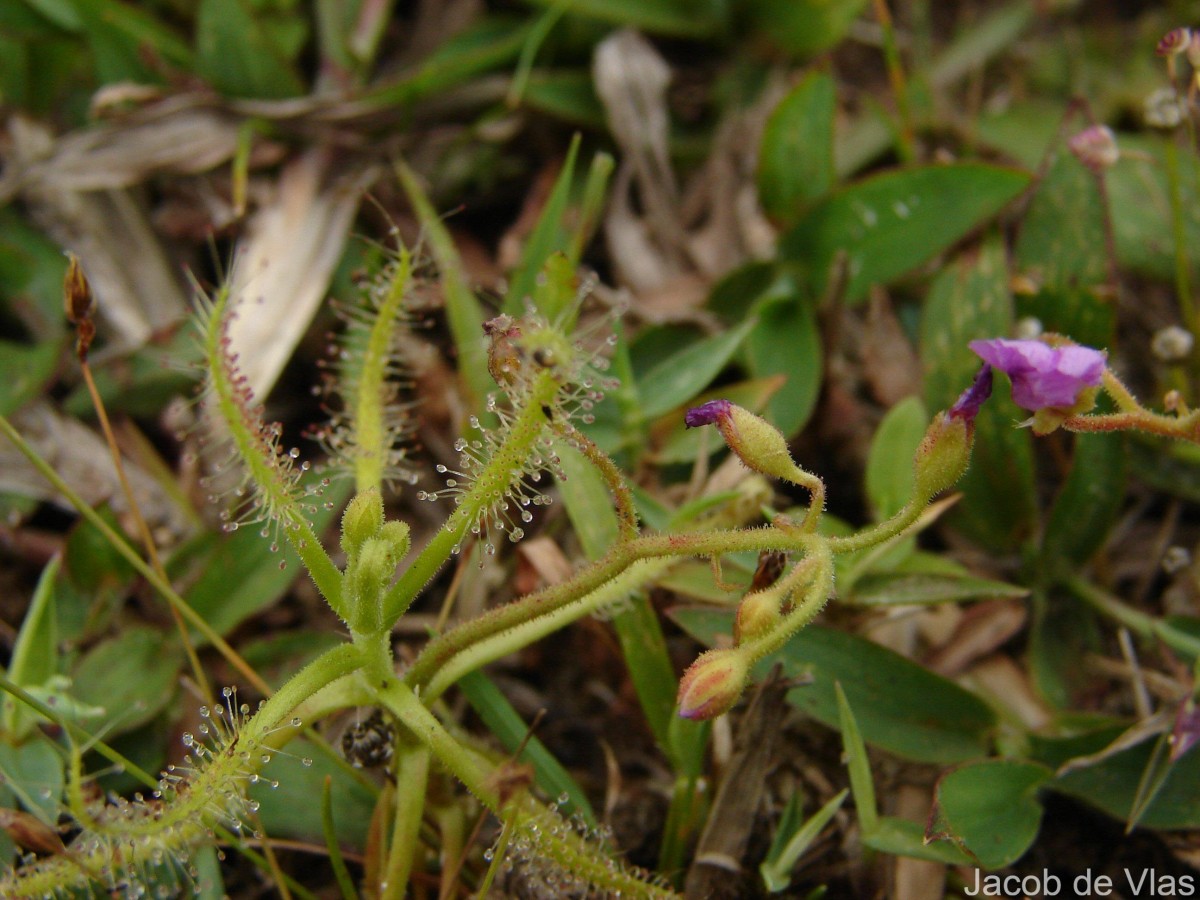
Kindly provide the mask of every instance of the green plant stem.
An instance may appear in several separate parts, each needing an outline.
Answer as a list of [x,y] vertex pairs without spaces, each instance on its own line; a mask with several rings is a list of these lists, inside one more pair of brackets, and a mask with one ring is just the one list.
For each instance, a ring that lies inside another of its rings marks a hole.
[[461,546],[469,530],[492,511],[493,507],[502,502],[516,480],[526,471],[529,458],[534,455],[537,443],[549,422],[544,408],[553,408],[561,385],[548,370],[537,374],[521,403],[520,410],[508,428],[506,438],[479,473],[445,524],[431,539],[385,597],[383,605],[383,620],[390,627],[408,608],[416,597],[456,549]]
[[1159,640],[1176,652],[1192,660],[1200,659],[1200,638],[1174,628],[1169,623],[1135,609],[1114,596],[1078,576],[1073,576],[1064,581],[1065,586],[1075,595],[1107,618],[1112,619],[1144,639]]
[[1178,439],[1200,444],[1200,409],[1182,417],[1167,416],[1143,410],[1139,411],[1096,415],[1071,416],[1063,421],[1062,427],[1070,432],[1089,433],[1135,430],[1170,438]]
[[706,557],[742,551],[760,552],[766,550],[803,550],[810,535],[771,526],[766,527],[677,534],[652,535],[615,545],[608,554],[582,570],[568,581],[524,597],[463,624],[430,642],[405,674],[404,683],[411,685],[427,684],[442,665],[469,646],[541,616],[548,615],[603,586],[640,560],[685,556]]
[[406,684],[395,682],[377,693],[376,702],[388,710],[486,807],[517,830],[526,832],[534,837],[539,857],[554,862],[567,873],[602,889],[648,900],[675,898],[672,892],[636,878],[617,867],[570,828],[561,828],[562,823],[526,792],[502,797],[498,782],[491,778],[492,766],[477,753],[454,738]]
[[669,558],[639,560],[597,589],[568,604],[468,645],[438,668],[421,693],[427,703],[439,697],[464,675],[532,643],[578,619],[618,602],[658,578],[677,561]]
[[843,537],[832,537],[828,539],[829,550],[835,555],[859,551],[875,546],[900,534],[920,519],[926,508],[928,501],[913,498],[891,518],[872,527],[854,534]]
[[0,414],[0,430],[50,483],[76,510],[85,519],[102,534],[114,549],[194,627],[262,694],[271,695],[272,689],[241,657],[173,588],[168,581],[162,578],[91,506],[87,504],[25,440],[7,418]]
[[420,841],[420,829],[425,808],[430,758],[430,749],[412,737],[411,733],[402,733],[396,738],[394,771],[396,787],[395,815],[393,825],[391,845],[389,849],[384,878],[386,884],[380,900],[403,900],[407,893],[407,887]]
[[638,536],[638,520],[632,493],[625,478],[612,459],[589,438],[577,429],[568,421],[557,421],[554,427],[555,432],[570,442],[594,465],[606,484],[614,500],[620,528],[620,540],[632,540]]
[[1175,287],[1182,315],[1189,331],[1196,335],[1200,329],[1200,325],[1191,293],[1190,280],[1190,270],[1183,190],[1180,167],[1179,149],[1175,141],[1169,138],[1163,143],[1169,189],[1175,268]]

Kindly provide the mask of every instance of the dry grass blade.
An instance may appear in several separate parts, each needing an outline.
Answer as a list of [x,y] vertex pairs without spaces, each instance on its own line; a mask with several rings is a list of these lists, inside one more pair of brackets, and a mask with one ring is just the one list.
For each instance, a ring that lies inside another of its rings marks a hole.
[[345,177],[329,177],[334,162],[327,153],[314,149],[290,163],[283,171],[273,196],[259,208],[249,226],[249,236],[239,247],[232,274],[231,299],[237,315],[230,324],[230,352],[238,358],[240,368],[256,398],[266,397],[327,293],[332,274],[342,255],[364,188],[375,178],[376,170],[367,167]]

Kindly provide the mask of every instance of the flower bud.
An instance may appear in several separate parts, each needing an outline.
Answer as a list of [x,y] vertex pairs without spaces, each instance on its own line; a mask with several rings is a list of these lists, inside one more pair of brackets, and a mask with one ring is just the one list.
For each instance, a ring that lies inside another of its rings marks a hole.
[[1072,153],[1092,172],[1098,174],[1116,164],[1120,156],[1114,133],[1108,127],[1101,125],[1093,125],[1076,134],[1068,140],[1068,146]]
[[75,254],[68,254],[69,262],[64,278],[63,293],[66,319],[75,326],[77,334],[76,347],[76,354],[81,361],[86,360],[92,342],[95,336],[95,323],[93,317],[95,302],[90,285]]
[[946,411],[937,415],[929,427],[914,456],[914,487],[917,498],[927,500],[954,485],[965,472],[969,463],[974,438],[974,422]]
[[386,546],[392,568],[395,569],[403,559],[410,547],[410,528],[407,523],[397,520],[393,520],[385,523],[381,528],[378,535],[379,539]]
[[395,570],[395,565],[388,542],[378,537],[371,537],[362,544],[346,571],[346,598],[350,613],[348,623],[355,632],[370,633],[380,630],[381,624],[383,593]]
[[384,523],[384,507],[380,492],[373,487],[357,494],[347,506],[342,518],[341,547],[350,559],[355,559],[365,542],[378,534]]
[[720,649],[706,652],[696,659],[684,674],[680,684],[677,701],[680,716],[691,720],[708,720],[727,712],[738,700],[748,680],[749,674],[749,662],[744,655],[736,649]]
[[801,472],[793,461],[785,437],[770,423],[727,400],[720,399],[710,401],[689,410],[685,416],[685,425],[690,428],[715,423],[730,448],[748,468],[766,475],[795,483]]
[[1156,46],[1157,56],[1172,57],[1184,52],[1188,49],[1192,35],[1190,29],[1183,27],[1175,27],[1162,36]]
[[782,620],[783,593],[772,587],[765,590],[750,593],[744,596],[737,609],[734,630],[735,644],[739,646],[744,642],[762,636],[776,627]]

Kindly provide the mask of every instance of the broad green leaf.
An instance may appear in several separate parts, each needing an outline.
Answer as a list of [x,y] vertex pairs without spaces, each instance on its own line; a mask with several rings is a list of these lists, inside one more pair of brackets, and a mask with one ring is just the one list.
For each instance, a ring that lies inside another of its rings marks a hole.
[[1026,188],[1030,176],[1018,170],[977,163],[899,169],[862,180],[816,204],[780,242],[781,257],[805,265],[816,295],[825,295],[843,253],[846,279],[844,299],[854,305],[864,300],[871,285],[884,284],[912,270],[963,238],[967,233],[985,223]]
[[[1073,769],[1055,778],[1048,786],[1052,789],[1080,799],[1121,821],[1129,819],[1140,784],[1154,751],[1154,741],[1146,741],[1125,751],[1117,753],[1093,765]],[[1179,760],[1172,768],[1149,807],[1138,820],[1143,828],[1175,830],[1200,828],[1200,805],[1195,802],[1200,793],[1200,752],[1192,752]],[[1105,734],[1098,734],[1094,745],[1080,752],[1096,752],[1106,744]]]
[[1050,779],[1052,772],[1041,764],[1009,759],[991,759],[961,767],[944,775],[937,785],[930,837],[946,837],[973,856],[983,868],[994,869],[1008,865],[1020,858],[1036,838],[1042,815],[1042,808],[1036,796],[1037,790]]
[[1014,259],[1019,271],[1041,287],[1036,294],[1017,303],[1022,311],[1037,317],[1047,330],[1065,334],[1081,343],[1104,347],[1111,342],[1115,308],[1098,297],[1109,279],[1106,254],[1106,212],[1095,176],[1070,153],[1060,152],[1039,184],[1022,222]]
[[333,818],[339,830],[339,836],[346,845],[364,847],[375,799],[371,792],[347,771],[345,763],[332,759],[305,738],[297,738],[290,742],[261,769],[261,779],[250,787],[249,797],[259,804],[258,813],[264,832],[274,838],[288,838],[321,844],[324,840],[320,798],[326,776],[332,777]]
[[866,5],[866,0],[750,0],[745,4],[752,22],[761,30],[765,38],[789,53],[798,56],[811,56],[833,47],[843,39]]
[[0,415],[9,416],[40,394],[42,390],[54,375],[59,363],[61,348],[56,340],[34,345],[19,344],[11,341],[0,340]]
[[285,54],[286,50],[268,27],[263,15],[246,0],[201,0],[196,19],[196,72],[221,93],[235,97],[274,99],[296,96],[303,92],[304,86]]
[[870,834],[863,834],[863,845],[892,856],[903,856],[954,865],[971,865],[974,861],[953,843],[945,842],[926,843],[923,827],[918,823],[892,816],[883,816],[878,819],[876,827]]
[[1000,598],[1021,598],[1029,593],[1028,589],[1003,582],[964,575],[940,574],[867,574],[857,580],[851,593],[841,600],[845,603],[867,606],[922,605]]
[[790,225],[795,223],[807,203],[819,198],[831,189],[835,180],[833,159],[834,81],[828,73],[818,71],[808,75],[781,100],[768,118],[761,141],[757,174],[758,191],[764,210],[777,222]]
[[756,324],[753,319],[722,334],[699,341],[661,361],[638,380],[638,389],[643,401],[641,412],[644,419],[652,419],[671,411],[693,398],[708,386],[724,367]]
[[[62,557],[54,556],[42,572],[16,638],[7,673],[12,682],[26,689],[43,685],[56,673],[58,662],[56,614],[54,598],[55,586]],[[5,694],[0,709],[0,729],[14,742],[23,738],[33,726],[37,716],[15,698]]]
[[[807,626],[778,653],[769,656],[756,667],[756,674],[764,673],[776,662],[782,663],[786,677],[812,680],[788,693],[789,703],[830,727],[837,727],[838,713],[834,684],[841,682],[865,741],[906,759],[944,764],[964,761],[986,753],[995,723],[994,713],[973,694],[889,650],[862,638],[818,626]],[[672,611],[672,618],[701,642],[712,645],[717,635],[732,633],[732,614],[722,611],[692,609]]]
[[564,794],[569,798],[565,808],[566,815],[579,814],[593,827],[596,823],[595,816],[584,791],[536,736],[530,734],[530,727],[521,717],[498,688],[482,671],[476,670],[460,678],[456,683],[468,701],[490,731],[510,753],[522,748],[518,760],[532,765],[537,784],[548,797],[557,798]]
[[1124,506],[1126,476],[1128,457],[1124,436],[1119,433],[1081,435],[1076,438],[1071,470],[1055,501],[1046,524],[1042,540],[1042,566],[1048,571],[1067,570],[1072,572],[1087,562],[1103,544]]
[[[724,0],[569,0],[569,12],[573,15],[586,16],[621,27],[633,28],[648,33],[679,37],[699,38],[721,33],[728,25],[728,3]],[[538,6],[552,6],[560,4],[565,0],[526,0]]]
[[[217,539],[210,555],[206,557],[201,574],[185,596],[189,603],[219,634],[226,634],[242,621],[276,602],[297,577],[307,577],[293,548],[280,537],[278,551],[272,551],[271,529],[267,527],[265,538],[261,526],[249,526]],[[327,528],[348,497],[353,485],[349,480],[339,480],[327,487],[311,519],[315,533],[320,534]],[[192,640],[203,641],[202,636],[194,635]]]
[[[995,240],[987,242],[975,259],[962,261],[937,276],[926,300],[921,326],[921,354],[925,375],[925,400],[932,411],[947,409],[970,384],[982,362],[968,347],[970,340],[1008,336],[1013,319],[1003,247]],[[1029,432],[1014,426],[1028,415],[1010,403],[1008,382],[1001,376],[991,397],[977,416],[975,444],[969,469],[957,486],[964,496],[948,521],[984,546],[999,550],[1014,550],[1034,526],[1036,507],[1032,447]]]
[[46,824],[56,827],[62,804],[62,793],[64,785],[64,759],[49,739],[40,735],[18,747],[0,741],[0,778],[21,801],[22,805]]
[[[1143,136],[1121,133],[1118,139],[1123,154],[1120,162],[1105,173],[1106,188],[1118,259],[1123,268],[1167,279],[1173,277],[1175,262],[1175,244],[1172,232],[1172,216],[1164,146],[1173,136]],[[1196,198],[1200,179],[1194,160],[1186,157],[1179,167],[1180,191],[1184,198],[1183,213],[1186,247],[1194,248],[1200,245],[1200,205],[1185,198]],[[1190,256],[1194,266],[1196,257],[1193,249]]]
[[1132,472],[1137,478],[1156,490],[1193,502],[1200,502],[1200,446],[1136,433],[1128,434],[1126,442]]
[[815,408],[822,382],[823,368],[822,340],[812,302],[792,277],[781,277],[754,308],[757,323],[746,339],[746,355],[750,374],[759,379],[782,375],[784,380],[767,404],[767,417],[786,435],[796,435],[806,423]]
[[183,655],[176,643],[158,631],[145,627],[130,627],[99,643],[83,656],[71,672],[74,694],[81,702],[105,708],[111,726],[109,733],[126,733],[150,720],[166,707],[175,694],[177,680],[183,661]]
[[889,518],[901,509],[912,496],[914,479],[913,460],[915,452],[925,434],[929,418],[921,399],[914,396],[897,403],[884,417],[873,438],[868,456],[865,479],[867,496],[871,503],[877,520],[882,521]]
[[1094,690],[1094,677],[1086,662],[1089,656],[1100,651],[1104,641],[1096,613],[1075,597],[1062,590],[1035,588],[1030,599],[1033,614],[1029,625],[1028,648],[1028,668],[1036,689],[1047,703],[1059,709],[1069,709],[1077,698]]
[[600,131],[608,126],[604,109],[595,92],[590,73],[583,71],[535,71],[526,85],[521,99],[524,106],[574,126]]

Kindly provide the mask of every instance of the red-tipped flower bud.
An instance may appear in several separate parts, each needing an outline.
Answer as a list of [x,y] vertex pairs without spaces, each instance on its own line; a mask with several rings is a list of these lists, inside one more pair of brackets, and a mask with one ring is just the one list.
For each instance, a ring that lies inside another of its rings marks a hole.
[[740,697],[749,677],[749,662],[742,653],[735,649],[710,650],[702,655],[688,668],[681,680],[677,701],[680,717],[696,720],[712,719],[728,711]]
[[720,399],[709,401],[685,413],[685,425],[690,428],[710,424],[716,425],[730,448],[748,468],[766,475],[795,483],[802,473],[792,459],[785,437],[770,423],[727,400]]

